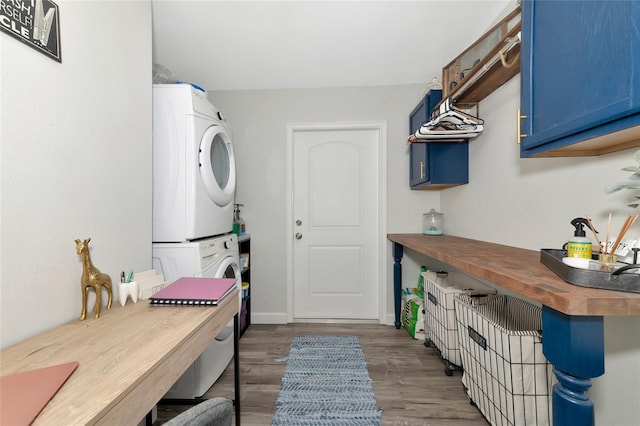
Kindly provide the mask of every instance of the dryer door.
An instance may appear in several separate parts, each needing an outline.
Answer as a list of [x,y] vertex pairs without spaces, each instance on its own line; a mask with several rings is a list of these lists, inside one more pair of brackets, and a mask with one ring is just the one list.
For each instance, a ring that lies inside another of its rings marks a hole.
[[206,192],[209,196],[218,206],[223,207],[233,202],[236,183],[235,157],[234,156],[231,138],[223,126],[217,125],[213,125],[206,130],[200,143],[199,152],[199,162],[200,174],[204,184]]

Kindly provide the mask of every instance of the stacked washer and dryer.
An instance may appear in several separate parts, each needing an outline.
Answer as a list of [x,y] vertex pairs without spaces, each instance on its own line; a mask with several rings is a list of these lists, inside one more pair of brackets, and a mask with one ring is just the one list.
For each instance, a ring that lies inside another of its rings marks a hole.
[[[154,84],[153,92],[153,268],[164,275],[165,281],[173,281],[181,277],[235,278],[240,291],[241,281],[237,236],[232,233],[236,175],[231,133],[222,115],[208,99],[206,92],[188,84]],[[214,339],[214,341],[183,375],[164,397],[174,399],[195,399],[204,395],[222,373],[233,356],[233,321]],[[238,301],[240,310],[241,299],[239,295]]]

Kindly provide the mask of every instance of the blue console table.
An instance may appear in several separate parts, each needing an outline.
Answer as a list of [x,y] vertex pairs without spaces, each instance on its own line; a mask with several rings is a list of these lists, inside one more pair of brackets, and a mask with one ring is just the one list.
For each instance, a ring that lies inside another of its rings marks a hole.
[[467,273],[519,294],[531,300],[542,304],[543,346],[544,354],[553,366],[558,382],[553,389],[553,425],[558,426],[591,426],[595,425],[593,404],[586,392],[591,386],[591,379],[604,374],[604,327],[603,320],[605,316],[640,316],[640,294],[610,291],[580,287],[567,283],[558,277],[540,262],[540,252],[452,236],[429,236],[421,234],[389,234],[388,239],[393,243],[394,275],[395,327],[400,328],[402,272],[401,261],[406,248],[452,266]]

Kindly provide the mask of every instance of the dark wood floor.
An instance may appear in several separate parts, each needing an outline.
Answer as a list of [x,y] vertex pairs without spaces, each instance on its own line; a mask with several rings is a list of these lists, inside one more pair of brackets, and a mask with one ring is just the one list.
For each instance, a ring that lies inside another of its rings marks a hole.
[[[241,392],[242,424],[246,426],[259,426],[270,425],[275,404],[280,388],[280,381],[285,369],[283,358],[287,357],[292,338],[297,335],[329,334],[358,336],[367,361],[369,374],[373,382],[377,403],[383,410],[383,425],[403,426],[470,425],[484,426],[488,424],[476,407],[469,403],[461,383],[461,374],[457,371],[450,377],[444,374],[444,365],[433,349],[425,347],[423,341],[413,340],[405,329],[398,330],[391,326],[367,324],[290,324],[286,325],[252,325],[240,340]],[[203,398],[223,396],[233,399],[233,362]],[[154,426],[160,425],[190,406],[159,404],[158,409],[158,418]]]

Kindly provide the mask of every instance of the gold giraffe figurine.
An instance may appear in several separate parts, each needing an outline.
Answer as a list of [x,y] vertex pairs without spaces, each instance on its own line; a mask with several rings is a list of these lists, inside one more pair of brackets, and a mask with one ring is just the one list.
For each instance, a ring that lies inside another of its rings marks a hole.
[[108,294],[108,300],[107,309],[110,309],[112,304],[112,282],[111,277],[107,274],[100,272],[92,263],[89,251],[89,243],[92,238],[81,241],[78,239],[75,240],[77,254],[82,254],[83,270],[81,278],[82,302],[82,308],[80,320],[84,320],[86,317],[87,291],[89,287],[93,288],[96,294],[96,299],[94,307],[94,319],[98,319],[100,315],[101,305],[101,287],[106,287]]

